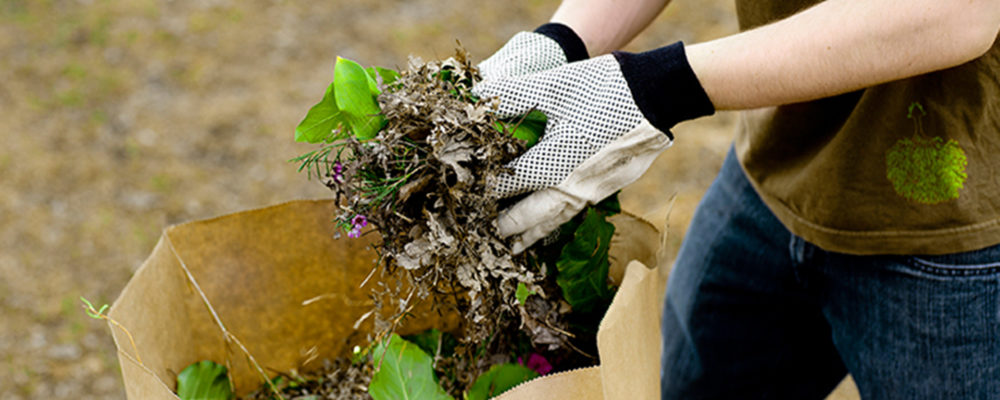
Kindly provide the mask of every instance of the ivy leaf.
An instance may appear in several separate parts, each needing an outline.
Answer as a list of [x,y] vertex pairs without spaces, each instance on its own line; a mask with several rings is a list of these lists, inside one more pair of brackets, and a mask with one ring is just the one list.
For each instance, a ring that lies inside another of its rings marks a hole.
[[336,104],[356,137],[361,140],[373,139],[384,123],[384,119],[380,114],[380,109],[375,97],[371,91],[371,78],[359,64],[353,61],[338,57],[334,71],[334,84],[336,88],[334,95]]
[[527,298],[531,295],[537,294],[535,291],[528,290],[526,286],[523,282],[519,282],[515,292],[515,296],[517,300],[518,304],[524,305]]
[[539,376],[538,373],[522,365],[510,363],[493,365],[488,371],[479,376],[470,388],[465,394],[465,400],[485,400],[497,396],[521,383],[525,382]]
[[583,220],[574,230],[572,241],[564,246],[556,262],[558,273],[556,281],[562,290],[564,299],[572,306],[574,311],[587,313],[604,300],[611,297],[613,293],[607,281],[609,267],[608,254],[611,238],[615,230],[614,225],[605,220],[606,212],[596,207],[589,207]]
[[313,106],[296,128],[295,133],[295,140],[299,142],[317,143],[322,142],[330,142],[340,138],[338,137],[331,137],[332,132],[344,123],[343,119],[337,106],[335,100],[335,85],[331,83],[321,101]]
[[228,400],[233,398],[227,375],[226,367],[211,361],[206,360],[191,364],[182,371],[177,377],[177,395],[182,400]]
[[380,343],[374,348],[373,359],[376,366],[381,364],[378,370],[374,373],[368,390],[374,400],[448,400],[453,399],[440,386],[435,379],[432,363],[432,358],[412,342],[406,341],[394,333],[387,342]]

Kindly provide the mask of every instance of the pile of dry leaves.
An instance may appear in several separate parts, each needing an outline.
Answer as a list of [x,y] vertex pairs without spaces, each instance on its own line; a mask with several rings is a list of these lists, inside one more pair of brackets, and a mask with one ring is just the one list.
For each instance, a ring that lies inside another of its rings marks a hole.
[[497,199],[492,195],[490,182],[499,174],[510,172],[503,166],[524,150],[524,142],[512,137],[490,111],[492,103],[478,101],[468,93],[479,74],[461,49],[452,59],[427,63],[415,58],[392,84],[386,85],[377,99],[387,123],[374,140],[348,139],[346,162],[325,181],[345,206],[339,220],[352,229],[360,227],[359,221],[371,222],[384,241],[379,248],[383,260],[376,279],[376,332],[390,331],[416,302],[429,299],[438,307],[452,307],[464,315],[462,342],[480,343],[520,319],[515,294],[519,283],[541,296],[533,296],[528,312],[539,311],[545,313],[530,318],[536,343],[558,346],[565,327],[558,326],[558,304],[544,304],[547,291],[541,284],[545,272],[530,264],[527,254],[513,255],[508,244],[497,236],[495,222],[498,212]]
[[[370,93],[377,99],[378,116],[365,115],[337,124],[321,149],[302,157],[303,167],[314,171],[334,193],[341,210],[335,219],[350,238],[365,234],[379,234],[383,242],[374,246],[380,259],[362,286],[372,287],[373,310],[362,318],[373,318],[372,344],[382,341],[409,318],[420,318],[410,313],[418,303],[429,304],[439,312],[462,315],[448,356],[429,351],[441,387],[449,393],[462,394],[490,367],[536,351],[567,366],[593,363],[594,359],[577,345],[593,340],[597,323],[572,318],[572,309],[554,276],[556,270],[553,255],[558,256],[562,246],[538,246],[514,255],[508,242],[497,235],[496,220],[501,205],[490,188],[498,175],[512,172],[504,166],[526,149],[526,142],[512,136],[524,137],[528,117],[499,121],[492,112],[497,103],[475,98],[469,91],[481,77],[463,49],[459,49],[451,59],[428,62],[412,58],[406,71],[368,69]],[[290,395],[320,398],[365,398],[372,360],[352,363],[347,358],[327,362],[327,368],[289,381]],[[342,134],[348,129],[372,131],[372,136]],[[326,96],[333,97],[342,88],[331,85]],[[545,121],[534,128],[540,136]],[[563,242],[574,240],[571,229]],[[377,132],[366,124],[379,124]],[[576,270],[594,270],[585,265]],[[588,249],[585,260],[595,253]],[[364,84],[354,86],[366,92]],[[580,330],[581,324],[594,326]],[[590,277],[574,276],[581,281]]]

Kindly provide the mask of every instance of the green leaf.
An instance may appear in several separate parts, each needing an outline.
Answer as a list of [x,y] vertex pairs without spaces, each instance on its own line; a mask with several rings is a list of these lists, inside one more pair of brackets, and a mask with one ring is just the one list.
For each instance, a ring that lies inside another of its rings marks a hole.
[[393,70],[376,66],[365,69],[365,70],[369,78],[369,88],[371,93],[376,96],[380,93],[377,87],[377,81],[376,76],[382,80],[383,85],[390,85],[398,79],[399,73]]
[[435,75],[441,80],[446,82],[455,83],[453,80],[454,76],[453,71],[449,69],[442,69]]
[[[442,357],[449,357],[454,354],[454,350],[458,343],[454,335],[432,328],[417,334],[403,336],[404,339],[414,343],[432,357],[439,352]],[[438,348],[440,345],[440,351]]]
[[363,140],[374,138],[384,123],[384,119],[380,114],[380,109],[376,100],[376,96],[371,93],[371,78],[359,64],[353,61],[338,57],[334,72],[334,84],[336,88],[334,95],[337,106],[350,126],[352,132],[358,139]]
[[439,330],[433,328],[420,333],[412,335],[404,336],[404,339],[412,342],[425,352],[433,357],[433,355],[437,353],[438,346],[441,340],[442,332]]
[[374,68],[383,81],[383,84],[387,85],[391,85],[395,83],[401,75],[396,71],[391,69],[375,66]]
[[586,313],[593,310],[595,306],[614,295],[607,281],[609,265],[608,252],[611,238],[614,232],[614,225],[606,221],[605,213],[594,207],[589,207],[584,218],[574,232],[572,241],[564,246],[556,263],[558,273],[556,281],[562,290],[564,299],[572,306],[574,311]]
[[529,148],[536,144],[541,136],[544,134],[547,118],[541,111],[533,110],[525,115],[520,117],[516,117],[503,121],[497,121],[497,129],[505,132],[513,130],[512,136],[519,139],[526,141]]
[[515,296],[517,300],[518,304],[524,305],[527,298],[531,295],[537,294],[535,291],[528,290],[526,286],[523,282],[519,282],[516,291]]
[[313,106],[296,128],[295,133],[295,140],[299,142],[317,143],[322,142],[330,142],[340,138],[331,136],[333,130],[345,123],[336,104],[335,97],[335,85],[331,83],[321,101]]
[[522,365],[510,363],[493,365],[488,371],[479,376],[470,388],[465,394],[465,400],[484,400],[497,396],[521,383],[528,381],[538,376],[538,373]]
[[533,110],[527,114],[517,127],[513,135],[516,138],[524,140],[527,142],[528,148],[534,145],[544,133],[547,122],[547,118],[545,114],[537,110]]
[[228,400],[233,398],[225,366],[206,360],[189,365],[177,377],[177,395],[182,400]]
[[376,73],[373,66],[365,69],[365,74],[368,86],[369,92],[373,97],[377,97],[380,92],[377,85],[376,77]]
[[432,358],[423,351],[417,345],[403,339],[396,334],[392,334],[387,343],[383,342],[378,344],[374,350],[373,362],[379,368],[373,375],[369,388],[369,393],[374,400],[436,400],[453,399],[436,382],[432,365]]
[[103,313],[110,307],[106,304],[102,305],[99,310],[95,310],[93,304],[87,299],[81,296],[80,295],[80,299],[86,306],[84,309],[85,313],[90,317],[94,319],[102,319]]
[[609,216],[621,213],[621,207],[620,203],[618,199],[618,191],[616,193],[606,198],[592,207],[602,212],[607,216]]

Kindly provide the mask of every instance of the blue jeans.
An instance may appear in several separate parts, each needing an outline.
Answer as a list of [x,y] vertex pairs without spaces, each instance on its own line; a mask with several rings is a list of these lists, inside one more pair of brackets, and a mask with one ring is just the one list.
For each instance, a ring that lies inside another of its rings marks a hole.
[[790,233],[759,199],[730,150],[722,169],[696,211],[668,282],[663,315],[662,399],[823,399],[850,371],[864,399],[1000,399],[1000,246],[964,253],[939,256],[858,256],[826,251]]

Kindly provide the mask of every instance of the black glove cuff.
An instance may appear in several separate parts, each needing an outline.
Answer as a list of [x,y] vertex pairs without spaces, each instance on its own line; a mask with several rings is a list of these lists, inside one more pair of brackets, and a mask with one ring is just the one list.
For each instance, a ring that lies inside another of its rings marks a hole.
[[613,52],[621,67],[622,72],[629,86],[637,106],[652,125],[671,136],[668,130],[679,122],[713,114],[715,110],[714,106],[689,65],[682,41],[661,48],[641,53]]
[[569,27],[560,23],[547,23],[537,28],[534,32],[551,38],[559,44],[567,58],[567,62],[574,62],[588,59],[589,55],[585,45],[581,38]]

